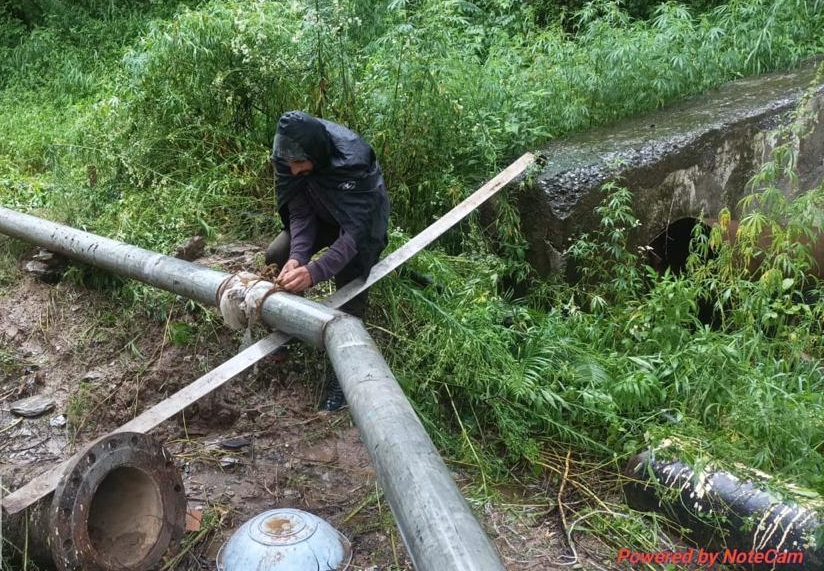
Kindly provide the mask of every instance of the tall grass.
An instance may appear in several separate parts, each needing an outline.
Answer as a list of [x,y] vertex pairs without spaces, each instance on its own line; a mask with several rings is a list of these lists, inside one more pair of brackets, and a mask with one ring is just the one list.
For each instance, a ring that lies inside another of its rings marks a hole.
[[[145,15],[139,3],[113,4],[89,2],[64,23],[58,12],[40,14],[39,22],[24,31],[6,14],[4,27],[21,38],[20,44],[2,46],[3,106],[0,151],[12,157],[14,172],[33,171],[55,179],[62,191],[95,196],[102,207],[62,217],[154,248],[176,241],[180,232],[230,232],[243,235],[275,231],[273,218],[264,215],[272,201],[268,152],[278,114],[297,107],[345,123],[364,134],[376,148],[393,192],[395,222],[413,232],[461,198],[466,188],[487,177],[516,154],[564,134],[658,106],[686,94],[705,90],[735,77],[787,66],[822,50],[820,1],[732,1],[699,13],[677,3],[659,4],[647,19],[632,18],[614,2],[590,2],[574,15],[574,34],[566,33],[558,21],[537,26],[530,7],[511,2],[471,4],[454,0],[395,1],[375,7],[362,1],[235,2],[214,0],[176,9],[154,4]],[[151,235],[129,222],[151,204],[165,205],[156,212],[177,215]],[[100,183],[93,189],[83,184],[89,164],[94,166]]]
[[[520,464],[537,465],[548,440],[555,447],[571,446],[607,462],[671,437],[700,442],[700,453],[731,465],[737,462],[773,473],[824,493],[824,376],[821,371],[824,306],[819,289],[802,295],[802,288],[815,284],[804,249],[792,247],[791,233],[779,236],[756,256],[765,260],[758,279],[746,274],[746,241],[717,244],[717,257],[700,263],[697,256],[688,276],[657,275],[625,248],[626,214],[632,195],[621,187],[607,187],[600,230],[578,242],[573,250],[581,262],[609,273],[609,279],[596,279],[573,286],[542,286],[525,300],[514,302],[493,293],[501,268],[485,258],[450,260],[425,256],[420,263],[440,282],[451,285],[440,292],[430,288],[422,292],[402,282],[383,285],[381,307],[390,330],[407,332],[395,337],[387,349],[403,385],[445,445],[465,461],[477,464],[478,449],[488,456],[481,467],[493,473]],[[824,211],[824,188],[818,188],[790,203],[779,199],[780,208],[755,210],[752,218],[779,216],[784,228],[801,224],[821,231],[820,221],[811,226],[804,216]],[[698,304],[709,298],[727,318],[719,329],[699,322]],[[542,294],[552,297],[551,311],[535,310]],[[755,196],[765,201],[773,189],[767,188]],[[717,267],[723,264],[735,265],[726,272]]]
[[[824,11],[819,0],[733,1],[695,11],[681,3],[660,3],[642,19],[605,0],[586,4],[572,16],[548,20],[520,2],[394,1],[378,6],[360,0],[336,1],[245,2],[212,0],[170,7],[165,4],[87,2],[62,20],[61,3],[22,20],[8,10],[0,12],[0,26],[16,39],[0,44],[0,196],[4,205],[49,212],[54,218],[163,252],[187,235],[258,237],[276,232],[269,150],[278,114],[297,107],[351,125],[374,144],[392,190],[394,224],[414,233],[516,154],[568,133],[656,107],[740,76],[793,65],[823,49]],[[651,428],[681,422],[714,441],[738,442],[740,451],[758,451],[757,464],[780,471],[820,473],[821,428],[808,411],[819,411],[816,336],[820,306],[797,304],[795,290],[809,282],[795,238],[821,222],[805,216],[820,207],[818,194],[781,206],[767,184],[748,224],[788,229],[767,253],[764,277],[753,283],[731,269],[731,260],[754,253],[721,254],[688,277],[659,279],[642,266],[619,229],[632,227],[627,190],[615,185],[600,211],[605,225],[572,252],[590,262],[589,286],[544,285],[518,304],[496,292],[523,252],[512,210],[501,210],[510,261],[487,255],[477,227],[471,227],[465,242],[476,256],[423,258],[446,288],[444,295],[396,284],[383,288],[385,319],[397,332],[412,328],[415,334],[390,348],[402,381],[431,427],[452,427],[464,437],[455,445],[483,453],[496,467],[538,458],[543,436],[598,454],[637,449]],[[694,318],[700,299],[723,300],[727,331],[706,330]],[[766,420],[780,412],[807,419],[791,432]],[[441,429],[442,444],[456,443]]]
[[[536,2],[435,0],[374,2],[356,0],[156,2],[87,0],[76,4],[53,0],[41,11],[18,1],[0,11],[0,202],[162,252],[194,232],[219,240],[271,237],[277,230],[269,151],[278,114],[297,107],[350,125],[373,143],[386,174],[393,202],[394,244],[426,225],[514,156],[567,133],[647,110],[738,77],[789,66],[823,50],[824,11],[821,0],[738,0],[684,4],[641,2],[632,14],[614,2]],[[488,482],[521,469],[542,474],[552,447],[567,446],[599,462],[616,464],[645,446],[672,436],[699,444],[697,452],[763,469],[824,492],[824,399],[821,289],[813,277],[803,238],[822,230],[824,190],[817,188],[792,201],[779,191],[778,176],[793,172],[793,131],[753,184],[740,239],[732,246],[720,228],[695,238],[695,253],[685,274],[657,276],[629,246],[634,220],[631,189],[610,183],[598,212],[603,222],[570,250],[585,269],[579,284],[534,281],[523,300],[506,293],[505,277],[526,274],[516,212],[504,201],[499,205],[500,257],[492,255],[477,223],[465,226],[462,256],[425,252],[414,262],[443,287],[422,289],[399,279],[378,285],[373,313],[389,334],[383,350],[433,438],[452,457],[477,467]],[[163,309],[140,285],[122,288],[135,308]],[[719,327],[710,328],[697,319],[699,304],[714,304]],[[0,286],[15,280],[16,272],[0,270]],[[774,236],[768,248],[757,240],[765,228]],[[754,280],[746,261],[762,261]]]

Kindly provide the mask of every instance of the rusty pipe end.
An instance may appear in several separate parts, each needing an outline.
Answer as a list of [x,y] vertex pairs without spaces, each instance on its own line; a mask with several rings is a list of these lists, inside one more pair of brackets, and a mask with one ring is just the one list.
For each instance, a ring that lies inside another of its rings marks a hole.
[[49,540],[53,560],[60,571],[102,571],[113,569],[124,571],[145,571],[155,567],[163,558],[177,550],[185,528],[186,499],[181,477],[170,454],[152,438],[144,434],[123,432],[110,434],[95,442],[66,469],[54,493],[50,509],[51,533]]

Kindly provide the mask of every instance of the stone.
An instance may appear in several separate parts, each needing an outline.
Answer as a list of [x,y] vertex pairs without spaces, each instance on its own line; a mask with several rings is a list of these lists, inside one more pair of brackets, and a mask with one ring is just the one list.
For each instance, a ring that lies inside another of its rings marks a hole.
[[16,415],[28,418],[36,417],[48,411],[52,410],[55,406],[55,401],[50,397],[39,395],[34,396],[19,400],[10,405],[10,411]]
[[54,253],[47,250],[40,249],[38,253],[33,256],[32,255],[32,259],[37,261],[42,262],[48,265],[54,265],[59,262],[58,257]]
[[16,326],[12,325],[8,325],[0,332],[0,336],[8,340],[12,340],[19,334],[19,330]]
[[234,457],[229,456],[225,456],[220,459],[220,464],[221,468],[226,469],[233,468],[239,464],[240,464],[240,460]]
[[103,380],[105,378],[105,374],[102,370],[98,369],[94,369],[85,373],[81,378],[81,382],[94,382]]
[[32,274],[42,281],[51,284],[57,283],[67,267],[66,259],[47,250],[41,248],[24,266],[24,270]]
[[24,269],[28,272],[33,274],[38,277],[42,277],[46,275],[52,271],[49,265],[41,261],[31,260],[25,264]]
[[225,449],[232,450],[237,450],[248,446],[252,443],[248,438],[242,437],[235,437],[233,438],[226,439],[220,442],[220,446]]
[[196,260],[202,256],[205,250],[206,242],[205,238],[201,236],[193,236],[189,238],[182,244],[177,247],[175,252],[174,257],[188,261]]

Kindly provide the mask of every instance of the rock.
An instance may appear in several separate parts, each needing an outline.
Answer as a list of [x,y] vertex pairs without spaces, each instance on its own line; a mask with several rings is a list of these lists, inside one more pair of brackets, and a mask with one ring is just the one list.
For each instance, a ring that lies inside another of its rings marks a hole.
[[41,248],[24,267],[24,270],[34,275],[43,282],[52,284],[57,283],[67,267],[66,259],[47,250]]
[[220,459],[220,464],[221,468],[226,469],[232,468],[240,464],[240,460],[236,458],[228,456],[225,456]]
[[85,373],[81,379],[80,378],[81,382],[94,382],[103,380],[105,377],[105,373],[100,369],[94,369]]
[[47,265],[51,266],[59,264],[61,260],[56,254],[47,250],[40,249],[37,254],[33,255],[32,259],[36,261],[41,262]]
[[243,437],[235,437],[224,440],[220,442],[220,446],[225,449],[231,450],[235,450],[243,448],[250,445],[251,441],[247,438]]
[[206,241],[204,237],[200,236],[193,236],[189,238],[182,244],[176,248],[174,257],[185,260],[190,261],[197,259],[203,255],[205,249]]
[[24,269],[28,272],[33,274],[38,277],[42,277],[49,273],[51,269],[46,263],[34,260],[31,260],[25,264]]
[[27,418],[36,417],[48,411],[52,410],[55,406],[55,402],[52,398],[40,395],[19,400],[11,404],[10,411],[14,414]]
[[338,458],[338,454],[336,448],[328,443],[323,442],[318,445],[306,451],[303,455],[303,459],[314,463],[327,464],[335,462]]
[[62,428],[67,424],[67,420],[65,416],[61,414],[50,419],[49,423],[51,427],[58,428]]
[[0,332],[0,336],[8,340],[12,340],[19,334],[19,330],[16,326],[12,325],[8,325]]

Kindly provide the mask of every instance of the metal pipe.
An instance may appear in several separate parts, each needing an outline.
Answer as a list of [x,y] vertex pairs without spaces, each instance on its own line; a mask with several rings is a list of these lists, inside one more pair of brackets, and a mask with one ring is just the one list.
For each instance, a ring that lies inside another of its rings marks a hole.
[[454,483],[448,470],[375,344],[359,319],[345,316],[330,322],[324,331],[327,351],[351,409],[352,415],[374,464],[386,498],[397,520],[405,544],[416,569],[473,571],[503,569],[500,559]]
[[173,555],[178,549],[185,525],[186,497],[181,477],[170,456],[154,439],[139,433],[118,433],[108,435],[90,444],[66,469],[54,492],[44,497],[24,512],[6,518],[3,529],[4,539],[16,545],[27,545],[27,558],[44,568],[54,565],[60,571],[103,571],[114,569],[125,571],[144,571],[155,568],[164,558]]
[[[116,274],[143,282],[207,305],[214,306],[219,288],[231,276],[223,272],[86,232],[0,206],[0,232]],[[340,313],[304,298],[285,293],[267,296],[261,310],[261,317],[267,325],[322,348],[322,325]],[[264,290],[270,289],[273,284],[260,281],[255,287]]]
[[[265,324],[327,349],[352,411],[410,555],[417,568],[425,571],[470,570],[504,570],[495,550],[458,489],[449,472],[379,352],[358,320],[314,302],[281,292],[265,297],[260,314]],[[215,305],[218,289],[230,275],[0,207],[0,232],[127,277],[133,278],[210,305]],[[255,287],[268,288],[272,286],[264,282]]]
[[706,550],[715,550],[718,564],[746,564],[747,569],[766,571],[778,568],[789,571],[824,568],[824,548],[816,544],[815,539],[824,524],[818,511],[819,506],[805,507],[769,491],[769,478],[753,476],[743,480],[730,473],[708,467],[698,472],[681,460],[657,459],[655,451],[645,451],[631,458],[625,469],[624,491],[628,505],[639,511],[662,512],[682,530],[688,530],[689,538]]
[[140,281],[208,305],[215,305],[215,294],[226,274],[168,256],[146,250],[114,240],[78,230],[43,219],[0,207],[0,232],[27,242],[44,247],[49,250],[117,274]]

